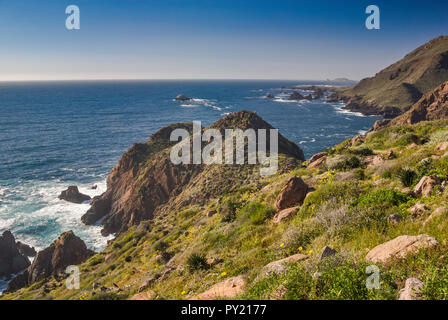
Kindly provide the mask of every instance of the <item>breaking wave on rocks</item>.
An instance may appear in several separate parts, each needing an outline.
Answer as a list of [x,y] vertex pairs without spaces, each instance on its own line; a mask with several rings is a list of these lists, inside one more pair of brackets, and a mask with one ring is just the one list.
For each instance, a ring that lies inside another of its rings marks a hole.
[[[35,247],[38,251],[48,246],[62,233],[72,229],[78,236],[84,240],[89,248],[95,251],[99,251],[105,248],[108,238],[100,236],[101,226],[87,226],[81,223],[80,218],[89,208],[89,203],[76,204],[57,199],[60,192],[69,186],[77,183],[63,182],[58,180],[50,181],[10,181],[10,187],[2,187],[3,191],[2,204],[0,208],[0,232],[10,230],[18,240]],[[103,179],[93,184],[78,184],[80,192],[94,197],[106,191],[106,183]],[[96,190],[91,189],[92,185],[96,185]]]

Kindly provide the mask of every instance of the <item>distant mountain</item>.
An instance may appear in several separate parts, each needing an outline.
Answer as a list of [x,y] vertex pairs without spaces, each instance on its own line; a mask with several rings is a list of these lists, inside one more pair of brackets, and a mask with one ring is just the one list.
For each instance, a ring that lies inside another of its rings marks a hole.
[[358,111],[368,114],[379,114],[388,117],[394,117],[406,111],[424,95],[448,79],[448,36],[439,36],[413,51],[397,62],[378,73],[374,77],[362,79],[356,86],[343,90],[333,96],[331,100],[343,100],[347,105],[347,109]]
[[345,85],[354,85],[358,82],[357,81],[348,79],[349,78],[337,78],[335,79],[328,79],[325,81],[333,84],[334,83],[341,83]]

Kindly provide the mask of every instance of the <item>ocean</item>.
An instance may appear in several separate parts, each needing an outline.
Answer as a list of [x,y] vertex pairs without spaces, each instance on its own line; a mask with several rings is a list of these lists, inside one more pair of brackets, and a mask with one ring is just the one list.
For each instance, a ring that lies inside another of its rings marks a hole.
[[[33,246],[38,250],[47,247],[63,232],[71,230],[85,241],[89,248],[100,252],[109,240],[100,235],[100,226],[84,226],[79,219],[89,208],[88,204],[73,204],[58,200],[57,196],[70,185],[77,185],[81,192],[94,196],[105,192],[107,175],[122,155],[133,143],[146,141],[150,135],[160,128],[171,123],[198,120],[207,126],[230,112],[241,110],[255,111],[284,135],[302,148],[307,158],[323,150],[370,128],[379,117],[368,117],[342,110],[339,103],[327,103],[322,100],[293,102],[286,100],[289,91],[281,88],[299,85],[318,85],[326,83],[299,81],[84,81],[80,82],[48,82],[0,83],[0,233],[10,229],[17,239]],[[179,102],[173,99],[180,93],[195,99],[191,101]],[[275,94],[275,99],[265,99],[267,93]],[[97,190],[91,189],[96,184]]]

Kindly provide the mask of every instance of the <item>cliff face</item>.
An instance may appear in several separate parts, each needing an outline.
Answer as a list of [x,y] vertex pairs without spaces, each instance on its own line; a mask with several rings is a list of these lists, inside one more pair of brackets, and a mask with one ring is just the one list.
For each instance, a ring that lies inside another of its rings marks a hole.
[[427,121],[447,119],[448,117],[448,81],[439,86],[429,93],[425,95],[405,113],[398,117],[389,121],[381,121],[376,124],[374,128],[376,130],[386,127],[398,125],[415,124],[422,121]]
[[[82,217],[82,221],[87,224],[92,224],[102,218],[103,235],[114,233],[122,233],[130,227],[138,224],[142,221],[151,219],[167,207],[174,208],[196,203],[200,203],[221,193],[236,187],[249,179],[255,181],[260,178],[257,165],[240,166],[224,165],[174,165],[170,159],[170,151],[172,146],[178,142],[169,142],[170,134],[174,129],[181,128],[192,131],[192,124],[174,124],[160,130],[150,137],[146,143],[137,143],[124,154],[109,176],[107,182],[107,191],[101,196],[94,199],[90,210]],[[210,128],[219,129],[224,136],[224,129],[238,128],[244,130],[249,128],[258,129],[272,129],[272,127],[253,112],[242,111],[230,115],[212,124]],[[304,156],[302,150],[294,144],[279,134],[279,154],[284,154],[287,160],[280,163],[287,165],[288,161],[304,161]],[[226,178],[220,181],[219,177]],[[194,192],[200,189],[202,192]]]
[[396,116],[407,110],[425,94],[442,83],[448,80],[448,36],[441,36],[432,40],[408,54],[402,59],[378,73],[374,77],[362,79],[356,86],[342,91],[332,96],[332,100],[341,100],[346,103],[349,110],[362,112],[365,114],[377,114],[391,118]]
[[23,270],[29,266],[30,262],[27,257],[21,254],[17,244],[13,235],[9,231],[5,231],[0,237],[0,277],[7,276],[14,274]]

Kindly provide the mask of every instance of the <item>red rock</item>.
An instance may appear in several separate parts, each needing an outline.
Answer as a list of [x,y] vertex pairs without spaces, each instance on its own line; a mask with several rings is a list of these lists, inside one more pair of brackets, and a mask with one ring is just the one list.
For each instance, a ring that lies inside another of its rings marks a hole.
[[276,201],[275,206],[277,210],[282,210],[291,207],[300,203],[305,199],[308,189],[308,185],[300,178],[295,176],[295,177],[290,178],[286,184],[282,189],[277,197]]

